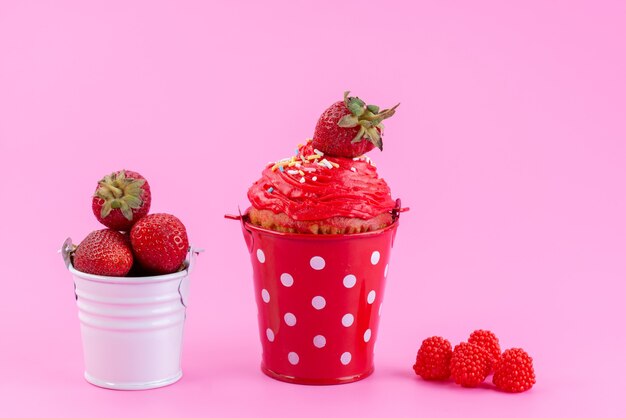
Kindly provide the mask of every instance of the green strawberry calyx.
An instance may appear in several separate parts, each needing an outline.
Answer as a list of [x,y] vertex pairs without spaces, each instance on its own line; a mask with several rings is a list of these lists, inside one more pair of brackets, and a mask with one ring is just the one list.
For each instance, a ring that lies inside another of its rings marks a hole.
[[352,139],[351,143],[357,143],[364,139],[369,141],[382,151],[383,147],[382,137],[381,135],[384,128],[382,121],[394,115],[396,108],[401,104],[399,103],[388,109],[380,110],[379,106],[373,105],[367,105],[364,101],[357,97],[349,97],[349,91],[344,92],[344,102],[350,113],[342,117],[338,122],[338,126],[345,128],[351,128],[361,126],[356,136]]
[[105,202],[102,207],[100,216],[105,219],[113,209],[119,209],[125,218],[130,221],[134,218],[132,210],[140,208],[143,204],[142,195],[142,187],[145,183],[145,179],[137,179],[126,177],[125,170],[108,175],[99,181],[99,185],[94,195],[104,200]]

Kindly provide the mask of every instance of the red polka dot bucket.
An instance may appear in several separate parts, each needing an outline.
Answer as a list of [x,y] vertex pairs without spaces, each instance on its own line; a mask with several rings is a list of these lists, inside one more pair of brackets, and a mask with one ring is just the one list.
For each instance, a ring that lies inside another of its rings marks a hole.
[[250,224],[245,217],[235,217],[241,220],[243,234],[250,252],[253,271],[255,298],[257,303],[260,338],[263,350],[261,369],[264,373],[273,378],[292,383],[320,385],[354,382],[368,376],[374,371],[373,350],[377,335],[385,284],[389,269],[390,254],[399,222],[399,203],[394,213],[394,222],[384,229],[365,233],[344,235],[316,235],[285,233],[268,230]]

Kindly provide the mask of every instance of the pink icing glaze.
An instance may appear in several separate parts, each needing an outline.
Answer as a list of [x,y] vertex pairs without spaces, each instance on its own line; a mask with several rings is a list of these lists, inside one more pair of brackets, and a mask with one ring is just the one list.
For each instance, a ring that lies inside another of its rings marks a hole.
[[[372,165],[367,157],[361,157],[357,160],[348,158],[323,156],[317,160],[307,160],[308,156],[316,155],[310,143],[301,147],[295,160],[300,166],[284,167],[284,171],[273,169],[274,164],[269,165],[262,171],[262,177],[251,186],[248,192],[248,199],[255,208],[271,210],[275,213],[284,213],[295,220],[305,221],[326,219],[337,216],[365,219],[370,219],[383,213],[391,211],[395,206],[388,185],[383,179],[378,177],[376,167]],[[319,162],[324,159],[338,164],[338,167],[328,168]],[[304,177],[300,172],[304,172]]]

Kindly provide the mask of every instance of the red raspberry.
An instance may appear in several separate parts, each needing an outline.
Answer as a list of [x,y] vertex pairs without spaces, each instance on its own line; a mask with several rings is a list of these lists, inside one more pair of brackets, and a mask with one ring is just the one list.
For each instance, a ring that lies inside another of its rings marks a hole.
[[466,342],[462,342],[454,348],[450,363],[451,375],[455,382],[464,387],[476,387],[485,380],[493,365],[490,354],[478,346]]
[[452,355],[452,347],[449,341],[439,336],[433,336],[424,340],[417,354],[416,362],[413,368],[416,374],[427,380],[444,380],[450,378],[450,359]]
[[528,390],[534,385],[536,381],[531,357],[521,348],[512,348],[504,351],[501,356],[499,361],[494,366],[493,383],[501,390],[514,393],[521,392]]
[[480,347],[486,351],[490,354],[494,363],[500,358],[501,351],[498,339],[493,332],[486,330],[477,330],[472,332],[467,342],[476,345]]

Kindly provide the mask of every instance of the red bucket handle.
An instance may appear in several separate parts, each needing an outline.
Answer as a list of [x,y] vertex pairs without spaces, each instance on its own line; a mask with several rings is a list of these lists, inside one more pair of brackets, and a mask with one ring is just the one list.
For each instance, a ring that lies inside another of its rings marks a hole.
[[[252,252],[254,241],[252,231],[247,228],[244,220],[245,216],[241,212],[240,208],[238,208],[239,215],[225,214],[223,218],[227,219],[239,221],[244,232],[245,230],[244,237],[247,245],[250,252]],[[409,207],[401,207],[401,201],[398,197],[396,200],[396,206],[391,210],[392,218],[394,223],[398,221],[401,213],[409,211]]]
[[[396,199],[396,205],[392,210],[392,215],[394,220],[395,220],[400,217],[400,213],[408,212],[411,209],[408,207],[402,207],[401,204],[401,199],[397,198],[399,199]],[[225,214],[223,218],[233,220],[244,222],[243,221],[244,216],[241,213],[240,208],[239,210],[239,214],[237,215],[229,214]]]
[[239,221],[244,232],[244,238],[248,247],[250,253],[252,252],[253,246],[254,241],[252,231],[245,227],[244,216],[241,212],[240,208],[238,208],[239,215],[225,214],[223,218]]

